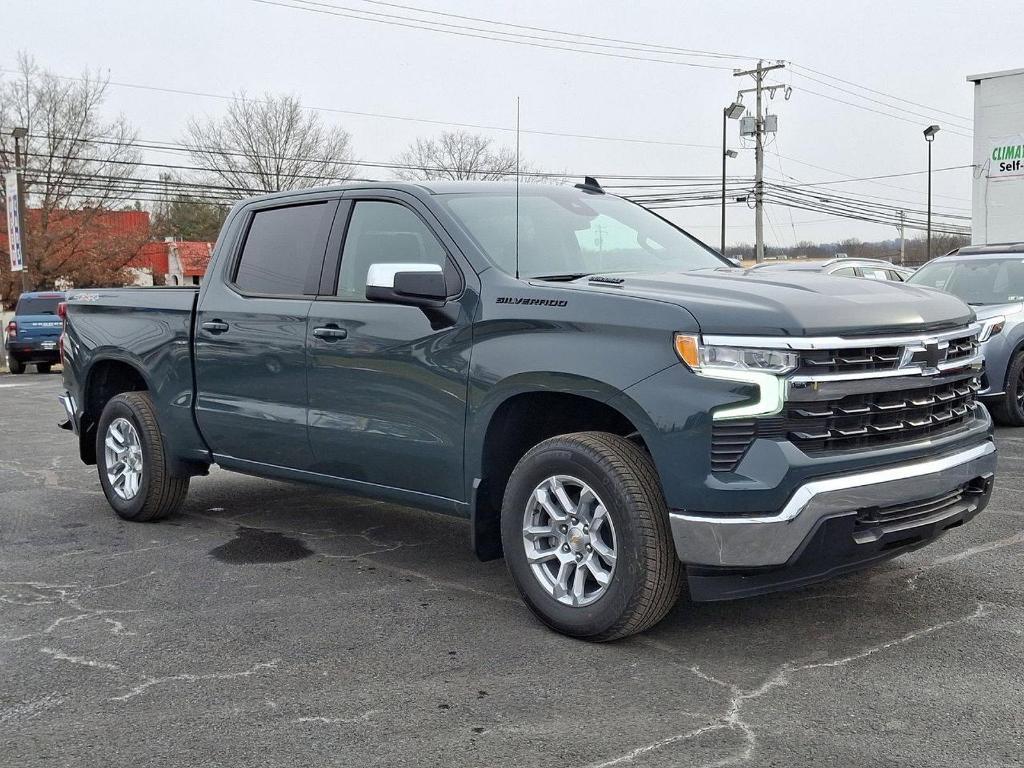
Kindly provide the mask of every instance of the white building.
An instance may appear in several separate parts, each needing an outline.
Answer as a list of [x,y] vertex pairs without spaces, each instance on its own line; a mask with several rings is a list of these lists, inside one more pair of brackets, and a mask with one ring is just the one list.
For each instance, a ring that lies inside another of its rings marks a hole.
[[974,175],[972,195],[972,240],[974,244],[1024,242],[1024,68],[969,76],[966,80],[974,84],[974,148],[973,153]]

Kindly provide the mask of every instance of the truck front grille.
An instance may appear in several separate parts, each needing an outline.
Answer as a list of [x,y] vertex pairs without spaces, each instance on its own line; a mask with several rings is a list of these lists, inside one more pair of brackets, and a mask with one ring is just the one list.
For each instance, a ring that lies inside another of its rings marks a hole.
[[815,375],[825,373],[856,373],[874,371],[894,370],[899,367],[903,349],[898,346],[890,346],[880,347],[866,346],[858,348],[823,350],[809,350],[801,352],[798,374]]
[[711,471],[735,472],[749,448],[757,439],[784,440],[813,456],[913,443],[962,430],[974,419],[983,373],[978,335],[981,329],[977,323],[967,327],[934,333],[869,338],[825,337],[708,337],[708,343],[793,350],[799,358],[796,368],[787,378],[786,401],[780,414],[767,417],[712,420]]
[[976,331],[947,340],[937,346],[936,352],[931,352],[922,345],[907,344],[901,345],[848,347],[832,349],[801,350],[797,375],[814,376],[825,374],[852,374],[882,371],[893,371],[909,366],[927,368],[939,363],[946,366],[960,360],[968,360],[977,355],[979,347]]
[[762,420],[757,429],[760,436],[774,436],[788,439],[808,454],[815,454],[862,449],[914,441],[955,431],[972,417],[980,384],[974,372],[965,376],[939,384],[895,391],[849,395],[838,399],[788,404],[780,416]]

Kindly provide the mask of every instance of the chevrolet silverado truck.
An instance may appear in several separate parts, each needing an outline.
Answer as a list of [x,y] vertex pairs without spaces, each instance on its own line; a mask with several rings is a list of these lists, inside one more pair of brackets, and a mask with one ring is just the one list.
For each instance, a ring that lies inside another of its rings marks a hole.
[[980,513],[990,498],[996,461],[990,418],[976,400],[982,366],[975,315],[959,298],[930,289],[807,273],[741,270],[667,220],[588,181],[575,187],[472,182],[370,183],[263,196],[238,203],[228,215],[201,287],[75,291],[63,311],[64,408],[84,462],[97,465],[101,488],[118,516],[148,522],[179,510],[192,479],[213,466],[258,476],[310,483],[468,518],[472,549],[484,560],[503,556],[520,595],[542,622],[570,636],[607,641],[649,628],[669,611],[685,587],[696,601],[744,597],[808,584],[918,548]]

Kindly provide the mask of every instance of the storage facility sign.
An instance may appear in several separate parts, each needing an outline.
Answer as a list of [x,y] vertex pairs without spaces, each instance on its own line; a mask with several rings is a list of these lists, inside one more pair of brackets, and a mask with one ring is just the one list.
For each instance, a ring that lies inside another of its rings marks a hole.
[[996,140],[992,142],[989,158],[988,177],[993,178],[1003,178],[1019,176],[1024,176],[1024,133]]
[[21,223],[18,194],[17,176],[16,172],[9,172],[4,176],[7,219],[7,231],[10,256],[11,272],[23,271],[23,261]]

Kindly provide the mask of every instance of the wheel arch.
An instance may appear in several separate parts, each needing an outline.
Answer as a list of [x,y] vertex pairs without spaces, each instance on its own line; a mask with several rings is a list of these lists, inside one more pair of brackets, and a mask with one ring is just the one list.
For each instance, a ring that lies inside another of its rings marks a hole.
[[533,446],[554,435],[586,431],[608,432],[629,438],[646,450],[646,437],[652,427],[641,408],[620,390],[598,381],[576,376],[557,376],[557,386],[549,373],[539,379],[524,375],[506,383],[474,411],[468,433],[467,454],[467,476],[471,485],[469,491],[472,548],[481,560],[490,560],[501,556],[500,531],[501,504],[508,479],[517,462]]

